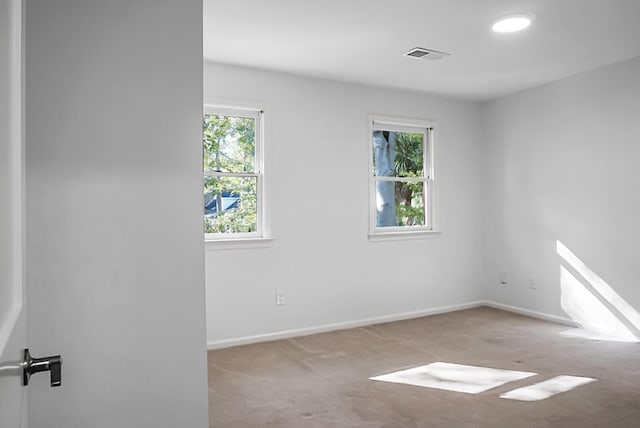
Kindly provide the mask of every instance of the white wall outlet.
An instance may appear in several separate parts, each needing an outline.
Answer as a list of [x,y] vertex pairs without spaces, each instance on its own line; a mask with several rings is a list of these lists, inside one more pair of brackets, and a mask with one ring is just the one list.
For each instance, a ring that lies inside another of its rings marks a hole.
[[507,276],[507,272],[500,272],[499,275],[499,281],[501,285],[508,285]]
[[536,287],[534,280],[532,278],[529,282],[529,286],[528,284],[529,289],[533,290],[537,289],[537,285]]
[[281,306],[285,304],[285,296],[283,291],[279,290],[277,291],[276,292],[276,304],[277,306]]

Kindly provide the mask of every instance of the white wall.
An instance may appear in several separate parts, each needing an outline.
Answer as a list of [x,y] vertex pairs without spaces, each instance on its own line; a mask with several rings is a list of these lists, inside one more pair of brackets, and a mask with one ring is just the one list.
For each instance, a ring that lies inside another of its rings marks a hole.
[[207,410],[201,172],[202,56],[202,4],[200,0],[26,0],[26,94],[27,252],[30,347],[35,355],[63,354],[63,387],[50,390],[47,375],[34,376],[29,388],[29,427],[207,427]]
[[[266,249],[206,250],[208,340],[211,346],[235,339],[394,315],[474,301],[481,297],[479,222],[480,183],[477,178],[481,172],[477,105],[405,92],[372,88],[216,64],[205,64],[205,101],[263,106],[265,113],[269,213],[275,241]],[[436,145],[437,213],[442,231],[440,238],[413,241],[372,243],[368,241],[368,121],[369,113],[438,120]],[[284,290],[287,302],[285,306],[275,307],[275,289]]]
[[[637,259],[640,252],[640,200],[638,163],[640,158],[640,57],[569,78],[558,82],[500,99],[482,106],[485,150],[482,164],[488,190],[486,194],[487,227],[484,239],[488,248],[486,260],[487,296],[491,300],[553,315],[567,317],[560,304],[560,258],[556,252],[556,240],[560,241],[630,304],[640,310],[640,264]],[[498,285],[499,271],[508,271],[510,285],[506,287]],[[529,289],[529,280],[534,280],[536,290]]]

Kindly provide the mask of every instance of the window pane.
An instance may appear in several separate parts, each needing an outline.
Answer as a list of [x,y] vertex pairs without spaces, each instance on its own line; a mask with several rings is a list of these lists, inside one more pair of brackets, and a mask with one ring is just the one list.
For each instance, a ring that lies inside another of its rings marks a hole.
[[406,226],[423,226],[425,222],[424,182],[388,181],[382,181],[376,180],[376,227],[383,227]]
[[209,171],[240,173],[255,172],[255,118],[235,117],[210,114],[204,114],[203,119],[203,148],[204,170]]
[[257,177],[204,177],[204,217],[205,233],[242,233],[255,232],[257,228]]
[[375,130],[372,135],[374,175],[378,176],[401,177],[422,177],[423,173],[424,157],[423,153],[424,137],[423,133],[394,132],[379,130]]

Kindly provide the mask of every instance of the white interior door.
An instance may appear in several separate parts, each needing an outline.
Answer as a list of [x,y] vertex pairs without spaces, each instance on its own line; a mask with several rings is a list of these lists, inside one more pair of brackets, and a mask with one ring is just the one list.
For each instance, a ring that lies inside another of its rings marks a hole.
[[115,1],[87,0],[24,0],[25,212],[25,267],[28,308],[28,345],[36,356],[63,355],[62,387],[51,389],[49,373],[33,376],[28,388],[28,424],[30,428],[163,428],[207,426],[207,392],[202,221],[202,0],[137,0]]
[[[165,1],[147,0],[116,2],[78,0],[0,0],[0,428],[26,428],[49,428],[88,427],[207,427],[207,390],[204,304],[204,273],[202,233],[201,129],[202,107],[202,0]],[[22,386],[20,363],[28,346],[39,356],[61,353],[65,358],[62,387],[51,390],[49,373],[33,377],[28,388]]]
[[22,0],[0,0],[0,428],[15,428],[26,426],[24,415],[26,411],[26,389],[22,386],[21,369],[19,365],[27,341],[26,332],[23,281],[23,198],[22,87]]

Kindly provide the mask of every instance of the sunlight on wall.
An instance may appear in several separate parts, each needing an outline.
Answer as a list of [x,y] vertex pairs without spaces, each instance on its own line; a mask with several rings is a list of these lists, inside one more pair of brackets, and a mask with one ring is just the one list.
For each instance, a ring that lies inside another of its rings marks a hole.
[[[570,330],[562,334],[605,340],[612,340],[630,342],[636,342],[640,341],[635,333],[640,332],[640,314],[629,304],[609,285],[574,254],[562,243],[562,242],[556,241],[557,252],[565,266],[560,265],[561,301],[561,306],[568,315],[585,330]],[[571,271],[575,272],[578,276],[574,275]]]

